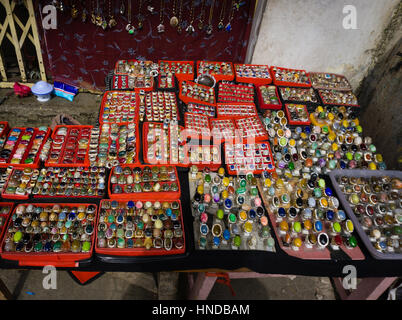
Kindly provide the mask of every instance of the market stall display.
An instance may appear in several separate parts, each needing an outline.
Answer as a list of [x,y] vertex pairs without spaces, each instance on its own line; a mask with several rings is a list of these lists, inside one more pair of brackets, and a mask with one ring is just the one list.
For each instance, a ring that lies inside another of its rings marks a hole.
[[233,64],[230,62],[226,62],[204,61],[198,61],[197,64],[197,76],[199,76],[204,74],[208,74],[213,76],[216,80],[216,81],[227,80],[229,81],[234,80],[235,75],[234,72]]
[[139,99],[137,95],[134,91],[106,91],[103,96],[100,109],[99,119],[99,123],[108,123],[135,122],[138,116],[138,103]]
[[52,135],[52,145],[47,159],[44,166],[54,166],[58,165],[68,167],[89,166],[89,145],[92,127],[93,126],[88,126],[74,125],[68,126],[59,125],[54,128]]
[[19,266],[43,266],[48,265],[77,267],[80,261],[91,257],[96,224],[97,208],[96,204],[62,203],[58,204],[46,203],[34,203],[36,204],[23,203],[16,206],[8,223],[7,228],[1,243],[2,253],[2,259],[18,261]]
[[330,177],[335,187],[337,193],[348,214],[351,218],[355,226],[358,233],[372,256],[377,259],[402,259],[402,209],[401,205],[402,187],[402,174],[398,171],[345,170],[336,170],[331,172]]
[[136,198],[132,200],[102,200],[100,206],[98,224],[96,228],[96,242],[95,253],[117,256],[136,256],[165,255],[184,254],[186,249],[185,246],[185,233],[183,229],[183,217],[180,200],[163,200],[159,201],[153,200],[145,200]]
[[200,84],[190,81],[181,81],[179,85],[180,89],[179,97],[181,101],[188,104],[192,102],[197,103],[205,104],[214,106],[216,102],[215,97],[215,93],[213,88]]
[[222,167],[215,172],[211,171],[206,167],[202,172],[193,166],[189,171],[190,192],[192,207],[192,214],[194,218],[194,234],[196,245],[196,249],[203,250],[259,250],[275,252],[275,241],[272,235],[267,216],[257,189],[257,179],[252,175],[234,177],[226,175]]
[[37,168],[39,165],[39,155],[44,144],[47,140],[50,134],[50,128],[46,127],[40,127],[38,128],[12,128],[9,133],[5,142],[0,149],[0,167],[4,167],[11,166],[21,168]]
[[264,85],[257,85],[256,88],[257,96],[259,107],[259,108],[263,110],[266,109],[273,109],[278,110],[282,108],[282,104],[278,93],[278,87],[272,85],[268,86]]
[[279,87],[279,91],[283,100],[287,102],[314,103],[318,103],[319,101],[313,88],[306,89],[306,88]]
[[176,89],[175,76],[179,80],[194,80],[194,61],[175,61],[159,60],[158,88],[162,90],[165,89]]
[[357,98],[355,95],[352,91],[331,90],[327,89],[320,89],[322,90],[318,90],[318,92],[321,98],[322,102],[326,105],[348,106],[355,107],[359,107],[358,100],[357,102]]
[[138,197],[151,200],[156,197],[162,199],[168,199],[172,200],[180,198],[180,184],[179,182],[176,168],[172,166],[156,165],[149,166],[143,165],[125,165],[114,167],[109,177],[108,187],[109,191],[109,197],[112,199],[125,199],[129,200]]
[[252,83],[244,84],[246,83],[240,84],[228,81],[223,81],[219,83],[218,98],[218,102],[223,103],[254,103],[254,87]]
[[284,86],[307,87],[311,87],[311,82],[310,78],[309,73],[304,70],[286,68],[271,66],[270,70],[274,84],[280,86]]
[[155,91],[157,92],[141,92],[139,95],[139,117],[140,121],[159,121],[163,122],[165,119],[169,120],[178,121],[180,117],[175,93],[169,92]]
[[311,122],[307,108],[307,106],[302,104],[285,104],[285,109],[288,120],[289,125],[310,125]]
[[347,80],[345,76],[331,73],[310,72],[310,76],[313,88],[316,89],[329,89],[344,90],[348,91],[352,89],[350,84],[348,80]]
[[363,260],[364,256],[358,246],[357,237],[353,234],[354,228],[353,223],[339,207],[339,201],[334,195],[332,188],[328,186],[326,180],[313,173],[309,179],[305,178],[301,179],[285,175],[280,176],[264,172],[259,181],[258,186],[275,232],[280,246],[287,254],[303,259],[332,259],[331,252],[341,250],[353,260]]
[[154,87],[154,76],[158,74],[158,64],[154,63],[151,61],[125,60],[118,60],[115,66],[113,79],[112,85],[113,89],[124,90],[135,90],[137,91],[142,90],[151,91]]
[[235,64],[234,66],[236,74],[236,81],[245,83],[264,84],[271,84],[272,80],[269,70],[269,66],[265,65],[240,64]]

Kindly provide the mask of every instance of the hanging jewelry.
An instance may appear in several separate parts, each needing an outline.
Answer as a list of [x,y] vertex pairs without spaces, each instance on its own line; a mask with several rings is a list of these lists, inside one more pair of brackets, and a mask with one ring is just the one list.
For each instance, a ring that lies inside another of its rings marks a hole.
[[176,0],[173,0],[173,5],[172,12],[173,10],[173,15],[170,20],[170,24],[172,27],[176,27],[177,26],[179,22],[177,17],[176,16]]
[[99,0],[97,0],[96,16],[95,21],[96,21],[96,25],[98,26],[102,26],[102,22],[103,22],[101,15],[100,16]]
[[109,6],[109,20],[108,24],[109,28],[111,28],[117,25],[117,23],[112,14],[111,3],[112,0],[109,0],[108,4]]
[[74,20],[75,19],[78,17],[78,8],[77,10],[76,5],[73,1],[71,9],[71,16]]
[[211,8],[210,9],[208,25],[206,31],[207,35],[211,35],[213,30],[212,21],[213,13],[215,2],[215,0],[212,0]]
[[162,33],[165,32],[165,26],[163,25],[164,15],[163,16],[164,12],[164,8],[165,0],[161,0],[160,9],[160,23],[157,27],[157,29],[158,33]]
[[105,17],[104,16],[104,10],[106,11],[106,7],[105,2],[106,0],[103,1],[103,5],[102,7],[103,9],[100,9],[102,13],[102,17],[101,20],[102,18],[101,26],[105,31],[108,26],[108,23]]
[[155,9],[152,5],[152,1],[150,0],[147,1],[149,2],[147,6],[147,10],[152,14],[154,13],[154,9]]
[[124,1],[126,0],[122,0],[119,2],[121,2],[119,10],[119,13],[122,15],[124,15],[125,9]]
[[229,21],[227,25],[226,24],[225,29],[228,33],[229,32],[232,30],[231,22],[233,19],[234,14],[235,2],[236,1],[232,0],[231,7],[229,14]]
[[199,19],[198,28],[200,30],[202,30],[204,26],[203,24],[205,8],[205,0],[202,0],[201,6],[201,10]]
[[85,3],[85,0],[81,0],[81,5],[83,9],[82,8],[81,20],[84,24],[86,22],[87,18],[87,14],[88,14]]
[[95,10],[94,0],[92,0],[91,17],[91,22],[96,25],[96,21]]
[[218,30],[223,30],[224,26],[224,23],[223,22],[225,14],[226,0],[223,0],[223,2],[220,15],[220,20],[218,24]]
[[143,28],[143,19],[142,12],[141,14],[142,8],[143,0],[140,0],[139,9],[139,13],[137,17],[138,19],[138,24],[137,29],[140,30]]
[[180,0],[179,15],[178,22],[177,31],[180,35],[182,31],[181,23],[183,21],[181,20],[182,16],[182,12],[183,0]]
[[135,28],[135,27],[131,25],[131,0],[128,0],[128,7],[127,16],[128,24],[126,26],[126,32],[127,30],[129,34],[134,34]]
[[193,24],[194,20],[194,0],[191,0],[190,18],[190,22],[188,27],[186,28],[186,32],[189,32],[187,33],[192,34],[195,30],[195,29],[192,24]]

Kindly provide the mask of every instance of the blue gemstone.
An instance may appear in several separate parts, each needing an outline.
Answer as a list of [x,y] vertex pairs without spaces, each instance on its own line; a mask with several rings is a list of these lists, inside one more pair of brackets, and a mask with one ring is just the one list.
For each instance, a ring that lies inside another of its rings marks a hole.
[[304,130],[306,134],[310,134],[311,132],[311,130],[309,126],[306,126],[304,129]]
[[340,161],[340,165],[341,169],[345,169],[346,167],[346,163],[344,161]]
[[322,230],[322,225],[321,221],[316,221],[315,224],[315,228],[317,232],[323,231]]
[[220,238],[218,237],[214,237],[213,239],[214,245],[219,246],[220,242]]
[[133,248],[133,245],[134,243],[132,239],[128,239],[126,243],[127,243],[127,247],[129,248]]
[[201,233],[203,234],[207,234],[208,230],[208,229],[207,225],[202,225],[201,228]]
[[249,212],[249,218],[251,219],[255,219],[256,215],[256,211],[254,209],[250,209]]
[[68,219],[68,220],[72,221],[75,220],[76,216],[77,215],[73,212],[71,212],[70,214],[69,212]]
[[326,214],[327,220],[332,221],[334,218],[334,212],[332,210],[328,210]]
[[115,230],[117,229],[117,227],[115,223],[113,223],[110,225],[110,229]]
[[286,215],[286,210],[283,208],[281,206],[278,210],[278,215],[281,217],[285,217]]
[[227,198],[224,203],[226,208],[229,209],[232,207],[232,200]]
[[223,237],[225,240],[229,240],[230,238],[230,231],[227,229],[225,229],[223,233]]
[[124,217],[120,215],[117,217],[117,222],[122,223],[124,221]]
[[382,250],[385,250],[387,247],[386,243],[384,241],[380,241],[382,242],[379,242],[379,246],[380,246]]
[[127,206],[129,209],[134,208],[135,207],[135,203],[132,201],[128,201]]
[[343,210],[339,210],[337,214],[338,214],[338,219],[340,220],[344,220],[346,219],[346,215],[344,211]]
[[270,173],[268,171],[264,171],[263,173],[263,177],[265,178],[269,178],[270,177]]
[[325,189],[325,192],[326,196],[332,196],[333,194],[332,190],[328,187]]
[[47,242],[44,247],[44,251],[46,252],[50,252],[52,250],[52,246],[51,242]]
[[172,210],[173,209],[169,208],[168,209],[167,208],[165,212],[168,217],[170,217],[172,214]]

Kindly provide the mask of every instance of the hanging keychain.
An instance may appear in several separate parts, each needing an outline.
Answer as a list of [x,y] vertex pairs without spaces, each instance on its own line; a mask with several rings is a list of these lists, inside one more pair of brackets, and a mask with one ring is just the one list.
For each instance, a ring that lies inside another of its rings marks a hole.
[[204,20],[205,4],[205,0],[202,0],[201,7],[200,17],[199,18],[198,29],[201,30],[204,28],[203,20]]
[[232,23],[233,18],[235,5],[236,5],[234,0],[232,0],[231,8],[230,10],[229,17],[229,21],[225,28],[226,31],[229,32],[232,30],[231,21]]
[[218,30],[220,30],[220,31],[224,29],[224,25],[223,21],[225,16],[226,0],[223,0],[223,2],[220,15],[220,20],[218,24]]
[[158,33],[162,33],[165,32],[165,26],[163,25],[164,15],[164,8],[165,0],[161,0],[160,9],[160,23],[157,27],[157,29]]
[[186,32],[189,32],[187,33],[192,34],[195,30],[195,29],[192,24],[193,24],[194,20],[194,0],[191,0],[190,18],[190,22],[188,27],[186,28]]
[[127,30],[129,34],[134,34],[135,28],[132,24],[131,26],[131,0],[128,0],[128,11],[127,16],[128,24],[126,26],[126,32]]
[[208,24],[206,31],[207,35],[211,35],[213,30],[212,21],[213,14],[215,2],[215,0],[213,0],[211,5]]
[[111,3],[112,0],[109,0],[108,5],[109,3],[109,22],[108,24],[109,28],[113,28],[117,23],[112,14]]
[[182,31],[181,23],[183,22],[181,20],[182,16],[182,12],[183,0],[180,0],[179,15],[178,22],[177,31],[180,35]]

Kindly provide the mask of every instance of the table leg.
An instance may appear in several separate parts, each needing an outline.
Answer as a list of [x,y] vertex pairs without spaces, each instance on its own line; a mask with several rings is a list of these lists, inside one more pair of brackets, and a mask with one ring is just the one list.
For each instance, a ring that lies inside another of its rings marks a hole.
[[0,278],[0,300],[12,300],[12,295],[2,280]]
[[[206,276],[206,272],[200,272],[196,274],[196,277],[195,282],[193,279],[189,280],[190,287],[190,291],[188,297],[189,300],[206,300],[208,296],[214,285],[217,278],[216,276]],[[190,278],[193,275],[189,275]]]
[[364,278],[357,286],[356,290],[350,292],[344,289],[342,283],[342,278],[333,278],[336,289],[342,300],[375,300],[379,298],[393,283],[397,278],[395,277],[391,277],[387,278]]

